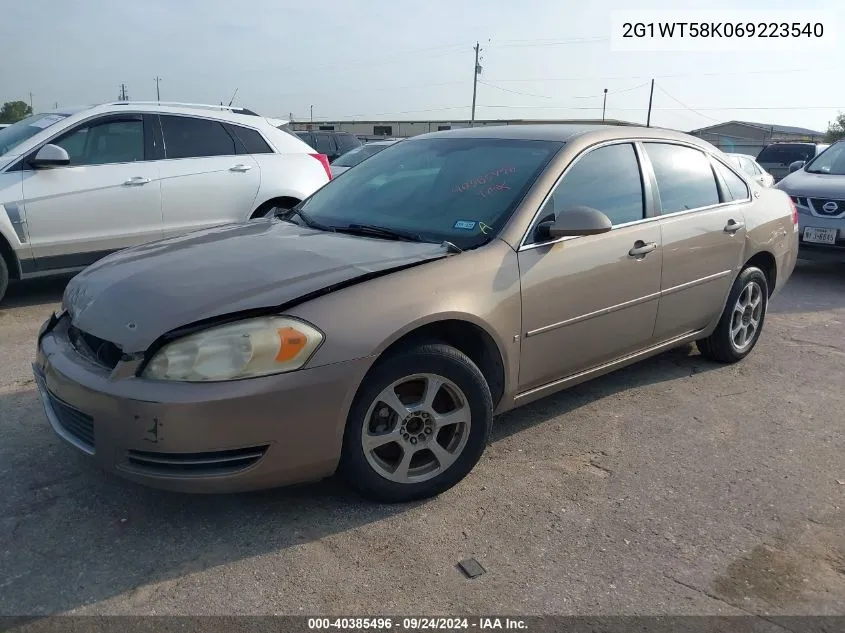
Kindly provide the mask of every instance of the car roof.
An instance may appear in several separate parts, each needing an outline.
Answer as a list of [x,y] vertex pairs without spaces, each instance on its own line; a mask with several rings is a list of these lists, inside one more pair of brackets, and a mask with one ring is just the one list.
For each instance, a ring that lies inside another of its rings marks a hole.
[[577,139],[601,141],[619,139],[644,139],[673,140],[695,145],[712,152],[716,147],[702,139],[681,132],[662,128],[621,125],[562,124],[523,124],[466,128],[460,128],[429,133],[414,137],[416,139],[439,138],[470,138],[536,140],[571,142]]
[[212,104],[173,103],[167,102],[126,101],[117,101],[91,105],[56,109],[53,113],[71,116],[84,112],[93,114],[108,113],[126,109],[135,112],[141,112],[203,116],[216,119],[253,126],[269,125],[276,128],[289,122],[285,119],[267,118],[246,108],[234,108]]

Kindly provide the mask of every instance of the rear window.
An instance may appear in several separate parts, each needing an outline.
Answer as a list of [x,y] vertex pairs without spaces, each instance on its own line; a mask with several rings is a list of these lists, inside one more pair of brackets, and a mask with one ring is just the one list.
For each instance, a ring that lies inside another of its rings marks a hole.
[[252,154],[259,154],[272,153],[272,150],[259,132],[252,129],[232,124],[231,129],[242,143],[247,153]]
[[356,137],[350,134],[340,134],[336,136],[339,152],[346,152],[362,145],[361,141]]
[[773,144],[767,146],[757,155],[757,163],[775,163],[788,164],[800,160],[808,161],[815,156],[816,150],[814,144]]
[[325,154],[335,154],[336,150],[330,134],[315,134],[312,146],[319,152]]

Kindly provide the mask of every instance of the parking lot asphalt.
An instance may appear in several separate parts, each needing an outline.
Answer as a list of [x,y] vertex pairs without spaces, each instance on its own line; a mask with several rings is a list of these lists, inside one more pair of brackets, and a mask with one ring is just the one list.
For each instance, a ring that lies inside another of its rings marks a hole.
[[[466,480],[436,500],[386,507],[362,501],[336,481],[235,496],[188,496],[147,489],[99,472],[56,437],[47,424],[35,393],[30,368],[37,329],[60,299],[64,279],[14,286],[0,311],[0,614],[17,615],[67,612],[109,614],[744,614],[845,614],[845,266],[800,263],[790,282],[771,305],[760,344],[742,364],[723,366],[704,361],[692,347],[673,351],[499,417],[487,454]],[[455,566],[470,556],[480,561],[487,573],[470,581]]]

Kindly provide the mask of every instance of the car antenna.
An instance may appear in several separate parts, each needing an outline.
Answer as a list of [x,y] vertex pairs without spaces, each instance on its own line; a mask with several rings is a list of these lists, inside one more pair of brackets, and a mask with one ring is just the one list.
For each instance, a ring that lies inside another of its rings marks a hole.
[[464,251],[452,242],[444,240],[441,244],[441,246],[446,247],[449,252],[456,253],[461,253]]

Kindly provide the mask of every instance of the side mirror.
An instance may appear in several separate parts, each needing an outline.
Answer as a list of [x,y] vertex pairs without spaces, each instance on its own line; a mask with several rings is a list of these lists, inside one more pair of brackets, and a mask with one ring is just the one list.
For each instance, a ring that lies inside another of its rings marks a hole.
[[60,166],[65,166],[70,164],[70,159],[66,150],[56,145],[50,144],[46,144],[28,161],[31,166],[36,169]]
[[542,222],[536,226],[537,238],[542,241],[570,236],[582,236],[600,234],[612,230],[612,221],[603,213],[593,208],[582,206],[578,206],[564,210],[559,214],[555,220]]
[[789,173],[792,173],[799,170],[800,169],[806,164],[806,161],[800,160],[792,162],[789,166]]

